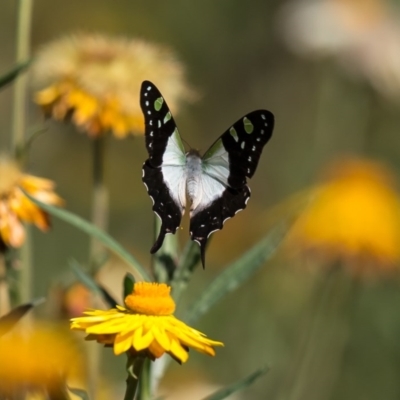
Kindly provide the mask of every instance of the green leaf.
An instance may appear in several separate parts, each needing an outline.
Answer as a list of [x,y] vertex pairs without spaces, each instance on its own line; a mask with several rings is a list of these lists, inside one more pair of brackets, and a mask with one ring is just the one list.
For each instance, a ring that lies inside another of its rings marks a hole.
[[199,298],[192,306],[189,311],[186,320],[189,325],[198,320],[198,318],[204,314],[216,303],[228,293],[233,291],[265,264],[265,262],[271,258],[289,229],[292,222],[286,221],[281,223],[270,231],[268,235],[236,261],[224,269],[224,271],[212,282]]
[[81,266],[75,259],[71,259],[69,263],[74,272],[77,276],[80,281],[90,290],[95,293],[101,296],[108,303],[110,307],[115,307],[118,303],[114,299],[102,285],[98,284],[90,275],[85,272]]
[[125,297],[131,294],[132,294],[135,282],[135,280],[132,274],[131,273],[127,273],[124,278],[123,285],[123,297],[125,300]]
[[2,76],[0,78],[0,88],[10,83],[22,72],[28,67],[31,62],[31,60],[29,60],[25,62],[18,65],[13,69]]
[[267,365],[263,367],[258,369],[254,372],[246,377],[242,379],[237,382],[217,391],[211,395],[202,400],[221,400],[226,398],[233,393],[244,389],[248,387],[252,384],[260,377],[268,372],[269,368]]
[[28,312],[34,307],[42,303],[46,300],[42,297],[31,301],[31,302],[23,304],[14,308],[8,313],[0,318],[0,337],[10,331],[19,320]]
[[101,230],[94,225],[75,214],[69,211],[50,205],[41,202],[31,196],[24,190],[24,193],[33,203],[53,216],[62,220],[77,228],[100,241],[105,247],[114,252],[130,266],[132,267],[137,274],[141,276],[141,280],[150,281],[150,278],[144,269],[140,264],[129,252],[107,233]]
[[85,272],[84,271],[80,264],[74,259],[70,259],[69,264],[74,273],[76,274],[78,279],[92,292],[97,294],[101,294],[101,292],[97,284],[90,275],[89,275]]
[[83,400],[89,400],[89,397],[86,391],[82,389],[68,387],[68,390],[73,394],[79,397]]

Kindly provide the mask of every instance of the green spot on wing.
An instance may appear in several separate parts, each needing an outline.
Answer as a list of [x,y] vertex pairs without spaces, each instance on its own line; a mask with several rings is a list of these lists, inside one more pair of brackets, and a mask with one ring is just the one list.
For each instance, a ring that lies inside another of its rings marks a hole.
[[164,124],[170,120],[172,116],[170,111],[168,111],[164,118],[163,122]]
[[253,132],[254,128],[254,127],[250,120],[246,117],[243,120],[244,126],[244,130],[245,128],[246,133],[251,134]]
[[177,128],[175,127],[174,131],[172,135],[173,136],[174,136],[178,145],[184,156],[185,152],[185,149],[183,145],[182,141]]
[[165,100],[161,97],[160,97],[156,99],[154,103],[154,107],[156,111],[160,111],[161,108],[164,101]]
[[210,158],[223,147],[223,144],[221,139],[220,139],[215,143],[211,147],[205,154],[203,157],[203,159],[207,159]]
[[229,132],[233,138],[234,138],[237,143],[239,139],[238,136],[238,135],[234,127],[231,127],[229,130]]

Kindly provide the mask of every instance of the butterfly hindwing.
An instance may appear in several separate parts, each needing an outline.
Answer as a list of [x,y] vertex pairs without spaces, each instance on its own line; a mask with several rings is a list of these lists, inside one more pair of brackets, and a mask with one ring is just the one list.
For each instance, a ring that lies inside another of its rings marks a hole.
[[245,208],[250,197],[250,190],[246,183],[246,177],[252,177],[257,167],[263,148],[272,135],[274,120],[273,114],[266,110],[258,110],[246,115],[229,128],[210,148],[203,157],[203,173],[200,184],[204,187],[211,186],[215,188],[213,196],[203,196],[204,202],[199,204],[198,208],[193,211],[190,224],[190,232],[192,240],[198,242],[201,248],[202,260],[204,266],[204,253],[207,240],[213,232],[222,229],[224,222]]
[[236,213],[244,209],[250,196],[250,190],[246,184],[240,189],[233,189],[227,186],[223,193],[204,208],[197,212],[193,213],[190,222],[190,231],[191,239],[197,242],[200,246],[201,257],[203,268],[205,265],[205,251],[207,241],[211,234],[218,230],[222,229],[224,224],[228,219],[233,217]]
[[153,210],[161,220],[162,224],[158,237],[150,252],[154,253],[160,248],[167,233],[175,233],[180,224],[185,205],[185,167],[186,159],[183,146],[175,123],[171,113],[164,99],[158,89],[150,82],[144,81],[141,88],[140,101],[145,120],[145,136],[146,146],[149,156],[143,166],[142,179],[153,202]]

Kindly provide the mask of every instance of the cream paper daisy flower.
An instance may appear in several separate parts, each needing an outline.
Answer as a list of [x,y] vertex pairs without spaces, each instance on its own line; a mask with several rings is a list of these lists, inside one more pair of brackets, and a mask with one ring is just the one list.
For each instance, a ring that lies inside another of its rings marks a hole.
[[62,205],[63,201],[54,191],[54,183],[50,180],[22,173],[16,161],[6,156],[0,156],[0,241],[4,247],[19,247],[23,244],[25,237],[25,231],[23,226],[23,222],[33,223],[40,229],[44,231],[49,230],[50,222],[48,214],[32,202],[25,194],[23,190],[38,200],[47,204],[58,205]]
[[77,127],[93,138],[111,131],[117,138],[123,138],[130,134],[139,135],[144,132],[144,122],[139,103],[139,94],[142,81],[149,80],[156,82],[168,99],[171,108],[177,111],[181,102],[192,98],[192,94],[185,80],[185,73],[183,65],[171,49],[142,40],[108,36],[99,34],[89,34],[80,33],[55,40],[44,46],[38,53],[32,68],[35,86],[39,89],[35,95],[35,101],[43,110],[46,115],[58,120],[70,118]]

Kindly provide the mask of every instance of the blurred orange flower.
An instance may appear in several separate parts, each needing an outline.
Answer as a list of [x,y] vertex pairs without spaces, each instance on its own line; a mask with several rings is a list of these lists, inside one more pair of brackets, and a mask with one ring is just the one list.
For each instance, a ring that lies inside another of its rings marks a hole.
[[63,310],[68,317],[75,317],[80,315],[90,306],[91,300],[92,295],[90,291],[86,286],[79,282],[76,282],[64,290],[62,302]]
[[379,270],[385,270],[389,271],[397,268],[400,260],[400,198],[394,187],[392,176],[382,165],[369,161],[348,159],[333,163],[328,170],[328,175],[325,183],[315,189],[313,198],[308,207],[299,218],[295,224],[289,238],[289,243],[296,249],[317,256],[319,260],[333,262],[341,260],[356,271],[364,271],[372,267],[380,266]]
[[47,213],[42,210],[28,199],[28,197],[23,193],[22,189],[43,203],[50,204],[60,205],[64,202],[54,192],[54,183],[49,180],[22,173],[17,163],[7,156],[0,156],[0,242],[7,247],[19,247],[23,244],[25,237],[25,232],[22,222],[32,223],[45,232],[49,227],[49,218]]
[[333,56],[345,70],[355,77],[364,77],[379,92],[383,95],[390,98],[400,97],[400,16],[398,11],[390,1],[383,0],[297,0],[287,4],[282,13],[280,21],[284,37],[289,48],[297,54],[313,58],[321,58],[325,56]]
[[134,291],[124,299],[126,308],[119,306],[115,309],[105,311],[99,310],[93,310],[85,312],[86,316],[71,319],[71,329],[85,331],[88,335],[87,339],[108,345],[113,346],[115,355],[119,355],[125,352],[129,352],[133,355],[141,354],[153,360],[167,353],[180,363],[186,362],[189,357],[189,348],[211,356],[215,355],[214,346],[223,346],[223,343],[208,339],[204,334],[190,327],[173,316],[175,305],[174,301],[170,295],[171,288],[165,284],[139,282],[134,285]]
[[52,42],[43,47],[36,57],[33,67],[34,80],[39,90],[35,96],[36,103],[40,105],[45,113],[57,120],[63,120],[69,117],[83,131],[93,138],[110,131],[119,139],[131,134],[142,134],[144,129],[144,120],[139,104],[140,86],[143,80],[155,81],[169,101],[170,107],[176,111],[180,101],[192,97],[184,78],[184,68],[170,49],[138,39],[128,39],[121,37],[110,37],[99,34],[92,35],[83,33],[68,36]]
[[52,327],[39,325],[35,325],[31,327],[18,330],[15,326],[12,331],[0,337],[0,359],[4,362],[0,362],[0,391],[1,397],[9,398],[7,394],[23,396],[17,398],[25,398],[26,392],[31,392],[55,394],[64,392],[66,379],[74,386],[83,374],[83,360],[76,346],[71,339]]

